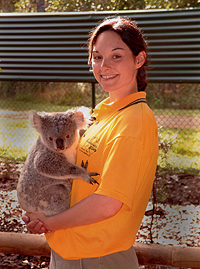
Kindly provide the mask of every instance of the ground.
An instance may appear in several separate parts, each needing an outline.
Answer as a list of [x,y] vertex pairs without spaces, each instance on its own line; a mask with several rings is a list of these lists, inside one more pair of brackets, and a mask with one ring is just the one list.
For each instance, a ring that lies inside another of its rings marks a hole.
[[[159,177],[155,184],[156,192],[156,206],[154,212],[154,224],[150,226],[153,211],[152,208],[153,195],[151,198],[144,219],[137,236],[137,241],[149,243],[153,240],[154,243],[171,244],[181,246],[199,246],[200,242],[199,237],[200,211],[200,176],[185,174],[170,174],[166,173]],[[1,215],[0,232],[14,232],[27,233],[25,226],[21,219],[22,210],[18,206],[16,194],[16,188],[19,175],[23,164],[15,163],[5,164],[3,161],[0,165],[0,197]],[[17,269],[22,268],[48,268],[49,262],[49,257],[29,256],[23,256],[15,254],[4,254],[0,253],[0,268],[13,268]],[[185,232],[181,228],[181,222],[187,221],[188,228]],[[171,268],[169,267],[143,267],[140,268]],[[172,232],[174,228],[176,232]]]

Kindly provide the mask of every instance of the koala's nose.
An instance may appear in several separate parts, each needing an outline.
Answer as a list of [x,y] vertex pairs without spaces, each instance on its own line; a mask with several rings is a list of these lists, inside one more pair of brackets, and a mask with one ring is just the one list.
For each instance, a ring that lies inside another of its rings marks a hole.
[[57,139],[56,142],[57,148],[63,150],[64,148],[64,140],[62,139]]

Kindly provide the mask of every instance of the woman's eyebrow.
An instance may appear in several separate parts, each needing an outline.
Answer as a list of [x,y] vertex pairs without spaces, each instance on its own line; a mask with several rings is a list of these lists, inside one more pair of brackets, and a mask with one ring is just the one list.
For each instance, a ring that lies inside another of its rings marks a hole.
[[113,49],[112,50],[112,51],[119,50],[124,50],[124,48],[118,47]]
[[[118,47],[114,48],[113,47],[112,51],[119,50],[124,50],[124,48]],[[92,53],[99,53],[99,51],[97,50],[93,50]]]

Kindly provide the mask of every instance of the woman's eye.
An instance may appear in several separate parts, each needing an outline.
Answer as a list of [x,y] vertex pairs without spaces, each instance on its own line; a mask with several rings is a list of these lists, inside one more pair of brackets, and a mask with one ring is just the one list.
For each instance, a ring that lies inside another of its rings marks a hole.
[[95,60],[97,60],[101,59],[101,56],[93,56],[94,61]]
[[113,57],[114,59],[118,59],[122,57],[119,55],[114,55]]

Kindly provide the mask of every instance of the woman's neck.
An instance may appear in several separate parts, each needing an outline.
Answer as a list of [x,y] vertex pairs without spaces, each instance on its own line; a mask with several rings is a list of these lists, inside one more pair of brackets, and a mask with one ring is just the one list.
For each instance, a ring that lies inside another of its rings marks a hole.
[[131,89],[133,90],[126,92],[128,91],[115,91],[109,92],[110,103],[115,102],[135,92],[138,92],[138,89]]

